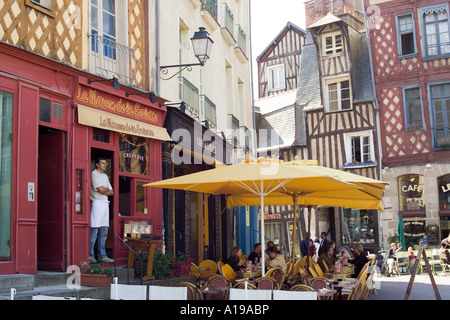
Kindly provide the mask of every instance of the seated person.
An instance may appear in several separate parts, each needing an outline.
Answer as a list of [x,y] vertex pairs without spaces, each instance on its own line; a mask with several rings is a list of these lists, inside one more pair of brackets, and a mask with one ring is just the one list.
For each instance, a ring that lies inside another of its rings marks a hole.
[[328,246],[322,252],[317,261],[320,267],[324,273],[328,272],[328,270],[332,270],[333,266],[334,266],[333,251],[334,251],[332,247]]
[[269,257],[266,261],[266,266],[269,268],[279,268],[283,269],[286,265],[284,256],[281,253],[277,248],[276,246],[273,246],[269,248]]
[[255,243],[254,246],[254,251],[251,253],[250,254],[247,260],[252,262],[253,265],[255,265],[261,262],[261,243]]
[[357,244],[356,246],[355,244],[353,251],[354,258],[355,259],[348,261],[354,265],[354,273],[351,278],[357,278],[360,272],[366,263],[370,261],[368,259],[366,256],[363,252],[363,247],[361,244]]
[[229,258],[227,259],[226,263],[230,265],[234,271],[239,272],[239,271],[241,268],[245,268],[245,261],[246,260],[242,259],[242,251],[240,247],[234,247],[231,252],[231,254]]

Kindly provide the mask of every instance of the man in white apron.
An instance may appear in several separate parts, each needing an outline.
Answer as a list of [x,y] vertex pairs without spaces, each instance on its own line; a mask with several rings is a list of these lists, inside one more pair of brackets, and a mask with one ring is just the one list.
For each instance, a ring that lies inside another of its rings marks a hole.
[[91,172],[91,191],[90,196],[91,200],[90,231],[90,250],[89,263],[96,263],[94,248],[97,241],[98,247],[99,260],[103,263],[111,263],[115,261],[107,257],[105,248],[105,244],[108,233],[109,223],[109,205],[108,196],[113,196],[113,190],[108,177],[104,172],[107,166],[107,160],[103,157],[98,157],[95,161],[96,169]]

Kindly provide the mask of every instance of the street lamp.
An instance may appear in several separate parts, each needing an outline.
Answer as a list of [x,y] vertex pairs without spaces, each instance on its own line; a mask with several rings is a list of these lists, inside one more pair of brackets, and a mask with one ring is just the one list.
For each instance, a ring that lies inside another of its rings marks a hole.
[[199,63],[185,64],[172,65],[164,66],[160,66],[160,70],[162,74],[166,75],[168,72],[168,68],[180,67],[181,69],[175,74],[168,78],[160,78],[164,80],[168,80],[172,78],[181,72],[186,69],[191,72],[193,66],[203,66],[208,59],[209,59],[212,47],[213,41],[210,37],[209,34],[204,27],[200,27],[199,31],[195,32],[193,37],[190,39],[192,43],[193,50],[195,55],[199,61]]

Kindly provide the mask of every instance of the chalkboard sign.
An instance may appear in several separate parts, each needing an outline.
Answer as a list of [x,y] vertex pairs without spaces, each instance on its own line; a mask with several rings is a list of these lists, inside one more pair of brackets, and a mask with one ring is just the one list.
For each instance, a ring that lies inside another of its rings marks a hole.
[[439,245],[440,244],[439,237],[439,226],[437,225],[428,225],[426,230],[428,243],[429,246]]

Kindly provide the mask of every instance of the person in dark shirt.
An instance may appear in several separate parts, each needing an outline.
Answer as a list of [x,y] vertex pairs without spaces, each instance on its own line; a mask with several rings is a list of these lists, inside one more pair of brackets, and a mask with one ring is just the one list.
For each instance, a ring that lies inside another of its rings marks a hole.
[[249,261],[252,261],[252,264],[255,265],[259,263],[261,263],[261,243],[255,243],[254,246],[254,251],[251,253],[250,254],[248,258]]
[[348,261],[354,265],[354,273],[352,276],[353,278],[357,278],[360,272],[366,263],[370,261],[368,259],[366,256],[363,252],[363,247],[361,244],[357,244],[356,246],[355,244],[353,251],[354,258],[355,259]]
[[234,271],[239,272],[239,271],[241,268],[245,268],[245,264],[244,266],[245,261],[242,258],[242,251],[240,247],[234,247],[231,252],[231,254],[226,263],[230,265]]

